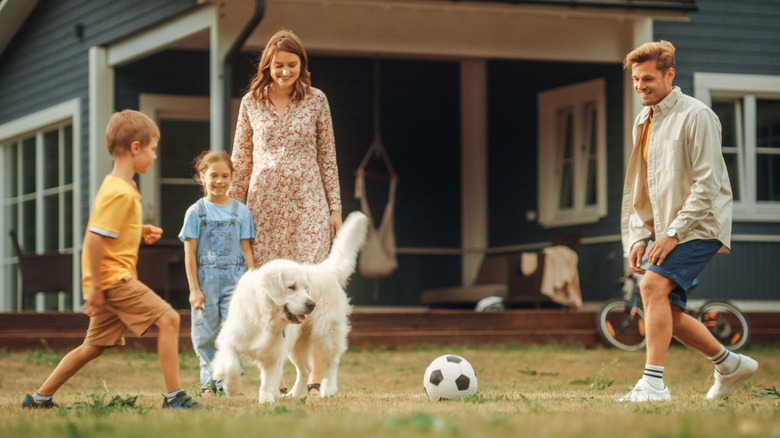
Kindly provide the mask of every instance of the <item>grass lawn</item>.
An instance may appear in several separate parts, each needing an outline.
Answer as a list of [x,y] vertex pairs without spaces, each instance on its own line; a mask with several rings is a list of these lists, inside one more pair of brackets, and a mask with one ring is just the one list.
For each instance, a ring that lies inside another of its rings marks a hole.
[[[703,398],[712,381],[712,366],[707,359],[684,347],[672,345],[664,378],[672,393],[672,402],[645,404],[618,404],[615,399],[630,390],[643,371],[644,353],[554,345],[533,346],[503,345],[480,347],[470,346],[348,351],[341,360],[339,394],[331,399],[316,397],[285,399],[273,404],[258,405],[259,371],[248,366],[243,385],[246,396],[195,398],[211,410],[166,412],[160,408],[164,387],[156,353],[111,351],[87,366],[60,390],[54,399],[62,406],[72,404],[76,407],[48,410],[20,410],[20,405],[25,393],[32,393],[47,376],[65,352],[44,351],[12,352],[0,351],[0,437],[138,437],[161,436],[195,438],[272,436],[297,437],[405,437],[431,436],[564,437],[780,437],[780,400],[776,389],[780,384],[780,346],[751,346],[746,352],[760,362],[758,373],[727,399],[709,402]],[[422,376],[430,361],[445,352],[461,355],[472,363],[480,381],[477,395],[458,401],[430,402],[422,389]],[[199,389],[197,361],[192,352],[181,354],[182,381],[193,394]],[[294,380],[294,370],[289,365],[284,374],[289,386]],[[103,407],[115,396],[125,397],[110,407]]]

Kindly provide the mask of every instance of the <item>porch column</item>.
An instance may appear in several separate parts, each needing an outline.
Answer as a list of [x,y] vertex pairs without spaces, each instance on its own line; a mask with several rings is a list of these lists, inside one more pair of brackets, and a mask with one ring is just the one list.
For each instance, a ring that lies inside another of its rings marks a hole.
[[462,220],[461,237],[463,254],[462,259],[462,285],[473,285],[484,255],[484,250],[488,247],[487,157],[487,65],[485,60],[467,60],[460,63],[461,129],[461,215]]

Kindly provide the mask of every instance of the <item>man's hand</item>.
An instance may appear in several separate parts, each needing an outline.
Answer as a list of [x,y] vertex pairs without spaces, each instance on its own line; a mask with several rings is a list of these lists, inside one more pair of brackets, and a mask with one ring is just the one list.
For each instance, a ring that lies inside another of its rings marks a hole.
[[677,246],[678,242],[677,238],[670,237],[664,233],[655,241],[648,251],[647,255],[649,263],[652,265],[656,265],[661,266],[667,255]]
[[628,261],[631,272],[637,274],[644,275],[646,270],[641,268],[643,258],[646,247],[643,245],[635,245],[631,250]]
[[104,310],[105,306],[105,298],[103,292],[97,289],[93,289],[88,300],[84,304],[82,308],[87,316],[92,317],[100,313]]
[[144,224],[142,227],[142,236],[144,240],[147,244],[151,244],[155,242],[161,238],[163,230],[159,227],[149,224]]

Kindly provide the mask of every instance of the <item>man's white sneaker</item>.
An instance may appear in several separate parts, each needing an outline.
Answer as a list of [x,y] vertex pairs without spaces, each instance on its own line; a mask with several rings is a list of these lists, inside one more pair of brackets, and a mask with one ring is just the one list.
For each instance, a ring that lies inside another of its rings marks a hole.
[[641,378],[634,388],[624,396],[618,399],[619,402],[638,402],[661,401],[670,401],[671,399],[670,393],[667,386],[662,390],[656,390]]
[[706,394],[706,399],[711,400],[718,399],[726,397],[743,382],[754,375],[758,367],[758,362],[747,356],[739,354],[740,361],[736,370],[730,374],[724,375],[716,370],[714,374],[714,380],[715,382]]

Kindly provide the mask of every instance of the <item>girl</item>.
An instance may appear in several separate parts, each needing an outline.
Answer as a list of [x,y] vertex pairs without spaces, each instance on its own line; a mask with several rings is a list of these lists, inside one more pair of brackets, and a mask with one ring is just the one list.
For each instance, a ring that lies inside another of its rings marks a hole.
[[245,205],[228,197],[227,190],[233,178],[234,170],[230,156],[225,151],[205,151],[194,160],[195,173],[194,178],[201,184],[204,196],[187,210],[179,239],[184,242],[185,266],[190,292],[189,301],[192,307],[191,334],[194,349],[199,360],[202,396],[206,397],[222,391],[221,382],[213,380],[209,365],[215,355],[215,341],[221,324],[226,318],[233,289],[243,273],[254,266],[251,244],[255,237],[252,215]]

